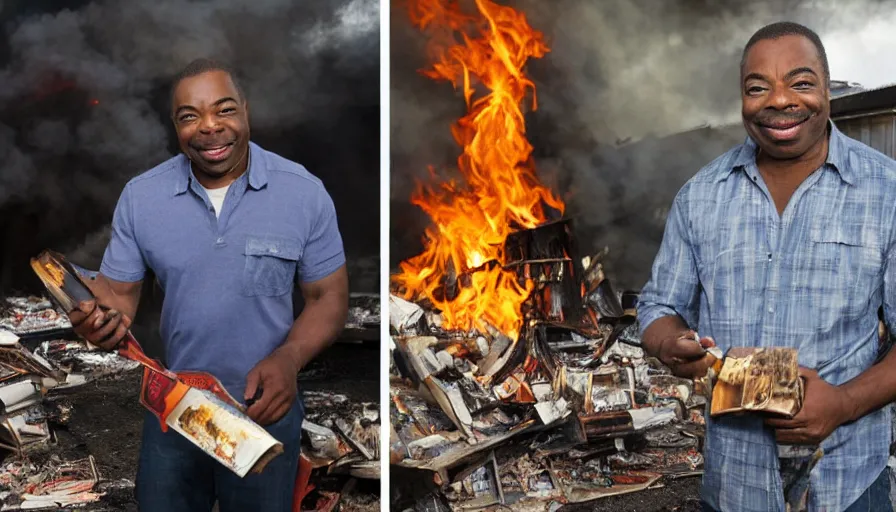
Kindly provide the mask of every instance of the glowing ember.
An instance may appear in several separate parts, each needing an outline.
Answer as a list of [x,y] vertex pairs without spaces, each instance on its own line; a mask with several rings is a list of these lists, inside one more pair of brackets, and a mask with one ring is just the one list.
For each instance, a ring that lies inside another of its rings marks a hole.
[[[425,75],[436,80],[446,80],[463,87],[468,112],[453,128],[454,138],[464,151],[457,161],[464,183],[449,181],[434,186],[419,184],[411,200],[429,215],[433,223],[425,232],[425,251],[401,264],[401,273],[392,280],[405,299],[427,300],[443,312],[445,328],[466,330],[474,327],[484,332],[489,324],[514,339],[519,335],[523,320],[521,307],[533,289],[531,281],[520,286],[515,274],[499,265],[483,265],[491,261],[504,264],[503,245],[508,234],[516,230],[533,228],[547,221],[546,204],[563,214],[564,204],[539,182],[530,156],[532,148],[525,136],[525,124],[521,106],[530,88],[532,92],[532,109],[536,108],[534,85],[522,70],[529,57],[539,58],[549,51],[540,33],[529,26],[523,14],[487,0],[474,0],[478,13],[470,15],[462,12],[457,0],[411,0],[409,12],[414,25],[433,34],[431,42],[435,62]],[[445,294],[445,278],[466,274],[456,296]]]
[[64,277],[63,270],[52,262],[45,262],[43,266],[47,276],[51,281],[55,285],[61,288],[64,284]]

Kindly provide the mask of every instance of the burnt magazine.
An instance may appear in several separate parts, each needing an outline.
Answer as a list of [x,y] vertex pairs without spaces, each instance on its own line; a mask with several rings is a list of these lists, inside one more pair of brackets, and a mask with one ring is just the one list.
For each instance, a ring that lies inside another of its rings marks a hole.
[[803,383],[800,376],[796,349],[787,348],[753,348],[737,347],[729,350],[725,356],[712,391],[711,416],[743,412],[758,412],[790,418],[798,413],[803,403]]
[[254,422],[239,408],[221,399],[211,390],[190,386],[146,366],[141,391],[141,403],[161,420],[165,430],[170,427],[241,477],[249,473],[261,473],[268,462],[284,451],[282,445],[265,430]]

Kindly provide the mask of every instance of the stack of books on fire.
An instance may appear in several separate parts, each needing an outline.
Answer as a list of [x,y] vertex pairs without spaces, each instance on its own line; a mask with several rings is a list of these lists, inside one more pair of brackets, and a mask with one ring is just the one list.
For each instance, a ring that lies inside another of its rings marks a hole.
[[[394,294],[390,299],[390,321],[392,326],[391,419],[390,461],[398,467],[439,472],[444,481],[435,498],[456,510],[495,505],[514,507],[557,501],[580,503],[610,495],[643,490],[663,480],[702,473],[701,455],[707,398],[695,389],[693,381],[673,376],[670,370],[641,349],[635,307],[637,294],[616,292],[602,271],[602,252],[574,262],[572,249],[554,259],[528,254],[521,266],[536,282],[526,306],[523,327],[512,337],[496,329],[445,329],[447,315],[422,301],[411,302]],[[541,233],[523,234],[537,240]]]

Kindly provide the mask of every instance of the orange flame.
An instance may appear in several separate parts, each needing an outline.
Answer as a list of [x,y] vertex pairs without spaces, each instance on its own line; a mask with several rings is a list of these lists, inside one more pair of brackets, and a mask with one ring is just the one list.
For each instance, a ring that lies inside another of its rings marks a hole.
[[[432,224],[425,232],[423,253],[401,263],[401,273],[392,279],[405,299],[419,300],[427,299],[444,314],[444,328],[466,330],[474,328],[486,333],[488,324],[514,339],[519,336],[523,321],[522,304],[530,295],[534,286],[529,280],[520,285],[515,273],[504,269],[504,241],[513,230],[533,228],[547,221],[545,204],[563,213],[564,203],[538,180],[531,157],[532,148],[525,135],[525,122],[521,105],[531,88],[533,110],[537,107],[534,84],[522,70],[529,57],[539,58],[549,51],[540,33],[529,26],[523,14],[488,0],[474,0],[479,14],[471,15],[463,13],[457,0],[410,0],[410,16],[413,24],[432,33],[431,47],[435,62],[424,74],[432,79],[449,81],[463,88],[468,113],[452,127],[454,138],[463,150],[457,162],[464,183],[452,180],[432,186],[419,183],[411,200],[431,217]],[[445,277],[466,274],[457,296],[445,295]],[[500,265],[482,266],[494,260]]]

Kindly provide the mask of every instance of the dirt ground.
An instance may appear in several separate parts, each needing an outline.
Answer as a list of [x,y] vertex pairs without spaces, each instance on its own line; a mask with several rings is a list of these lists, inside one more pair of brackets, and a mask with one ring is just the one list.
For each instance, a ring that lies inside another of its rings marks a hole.
[[561,512],[583,512],[587,511],[608,512],[701,512],[699,497],[700,477],[688,477],[668,483],[664,487],[623,495],[605,498],[588,503],[562,507]]
[[130,512],[138,510],[133,494],[133,484],[136,473],[143,419],[143,409],[138,400],[141,372],[137,370],[117,380],[109,380],[93,383],[69,390],[65,394],[54,394],[52,400],[60,400],[72,405],[72,416],[65,428],[55,428],[59,444],[55,452],[66,458],[83,457],[89,455],[94,455],[101,478],[111,480],[126,480],[131,484],[108,493],[94,510],[118,510]]
[[[143,420],[143,409],[138,400],[141,372],[137,370],[117,379],[91,383],[49,396],[51,401],[59,401],[72,406],[71,418],[64,427],[56,427],[57,444],[47,453],[31,456],[34,463],[53,453],[69,461],[93,455],[103,480],[116,482],[101,489],[107,493],[102,501],[85,509],[92,511],[119,511],[134,512],[138,510],[133,494],[133,484],[137,468]],[[379,357],[377,344],[338,343],[329,349],[300,376],[300,389],[329,391],[344,394],[353,400],[378,402],[378,377]],[[358,480],[351,494],[342,505],[341,511],[371,511],[379,509],[379,481]]]
[[[585,503],[563,506],[557,512],[700,512],[699,491],[700,477],[688,477],[669,482],[662,487],[616,496],[612,496]],[[433,512],[437,510],[427,499],[420,500],[428,507],[414,509],[408,498],[414,495],[413,488],[432,487],[424,482],[425,476],[421,472],[401,470],[401,477],[396,479],[394,471],[390,480],[393,491],[393,512],[404,512],[410,510],[417,512]],[[512,507],[500,507],[499,511],[512,510]]]

